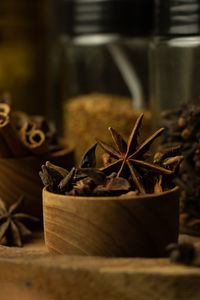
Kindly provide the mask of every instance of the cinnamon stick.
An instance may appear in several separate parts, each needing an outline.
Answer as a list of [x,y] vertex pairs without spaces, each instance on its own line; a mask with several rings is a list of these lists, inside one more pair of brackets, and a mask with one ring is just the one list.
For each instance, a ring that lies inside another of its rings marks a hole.
[[26,136],[29,135],[32,131],[36,129],[36,125],[35,123],[30,121],[26,121],[23,125],[19,131],[19,134],[23,142],[27,139]]
[[48,153],[48,149],[45,135],[41,130],[37,129],[35,123],[31,122],[26,122],[20,131],[20,135],[23,142],[26,147],[32,154],[41,155],[46,154]]
[[34,130],[30,133],[29,138],[31,144],[29,148],[33,154],[41,155],[43,154],[47,154],[48,152],[48,148],[47,146],[45,134],[40,130],[38,129],[39,130]]
[[8,115],[10,112],[10,106],[8,104],[4,103],[0,103],[0,113],[2,113]]
[[[24,146],[19,137],[18,133],[14,127],[11,123],[8,114],[2,113],[0,113],[0,139],[2,142],[2,153],[4,153],[4,157],[14,157],[22,157],[27,155],[27,151]],[[5,150],[6,152],[6,146],[7,144],[8,153],[6,156]],[[3,141],[5,141],[5,145],[3,147]]]

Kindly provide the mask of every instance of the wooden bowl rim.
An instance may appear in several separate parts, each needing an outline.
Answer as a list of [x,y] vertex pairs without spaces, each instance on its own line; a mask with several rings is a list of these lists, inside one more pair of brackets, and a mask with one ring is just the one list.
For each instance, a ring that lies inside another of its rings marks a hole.
[[106,201],[111,200],[117,200],[121,201],[126,200],[152,198],[159,198],[160,196],[164,196],[172,194],[177,192],[181,189],[177,186],[175,186],[175,187],[166,191],[159,193],[152,193],[141,195],[129,196],[125,197],[117,196],[103,196],[105,197],[99,196],[94,196],[96,197],[90,196],[79,196],[63,195],[54,193],[47,191],[46,187],[44,187],[42,192],[43,194],[43,199],[45,196],[45,194],[58,199],[62,200],[73,199],[73,198],[76,200],[89,200],[93,201],[98,200]]

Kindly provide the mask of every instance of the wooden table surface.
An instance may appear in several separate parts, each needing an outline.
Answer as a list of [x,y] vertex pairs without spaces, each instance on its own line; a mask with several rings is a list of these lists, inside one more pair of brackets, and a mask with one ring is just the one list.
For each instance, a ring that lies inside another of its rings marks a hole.
[[[33,236],[33,239],[22,248],[0,246],[0,300],[33,300],[37,299],[42,300],[75,300],[82,299],[107,300],[139,300],[190,299],[195,300],[200,298],[200,268],[194,267],[190,267],[172,263],[167,259],[116,258],[61,256],[49,254],[45,247],[42,233],[38,233]],[[192,239],[198,247],[200,243],[199,238]],[[188,239],[188,236],[181,236],[181,239]]]

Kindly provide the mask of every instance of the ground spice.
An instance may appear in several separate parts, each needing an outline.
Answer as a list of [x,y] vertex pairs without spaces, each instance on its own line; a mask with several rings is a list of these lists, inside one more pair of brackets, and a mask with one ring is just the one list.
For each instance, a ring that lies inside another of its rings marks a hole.
[[[102,94],[91,94],[78,97],[65,102],[63,110],[64,116],[64,123],[63,127],[64,135],[67,139],[76,149],[76,162],[80,161],[82,154],[94,141],[95,137],[101,136],[107,144],[111,142],[111,138],[107,133],[107,129],[111,124],[114,129],[121,133],[123,137],[127,140],[130,132],[138,116],[140,115],[141,111],[135,111],[132,106],[132,102],[130,98],[122,97],[114,95]],[[145,116],[141,133],[141,139],[146,138],[151,132],[151,113],[147,110],[143,112]],[[97,148],[96,154],[97,160],[97,165],[101,165],[102,163],[101,157],[103,152]]]

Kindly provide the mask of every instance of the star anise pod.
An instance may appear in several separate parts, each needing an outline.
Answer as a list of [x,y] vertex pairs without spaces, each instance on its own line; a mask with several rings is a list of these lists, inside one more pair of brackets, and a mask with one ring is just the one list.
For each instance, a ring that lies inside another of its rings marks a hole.
[[27,219],[33,221],[38,221],[38,219],[32,216],[25,213],[23,213],[17,212],[18,209],[23,200],[23,196],[21,196],[21,197],[7,208],[4,201],[0,198],[0,244],[11,246],[16,246],[21,247],[23,242],[23,238],[26,236],[31,234],[31,232],[22,222],[23,219]]
[[142,180],[142,174],[145,170],[149,171],[163,175],[169,175],[174,172],[158,165],[147,162],[145,155],[148,150],[155,139],[162,134],[165,128],[161,128],[148,138],[138,147],[137,139],[139,132],[139,128],[141,124],[144,115],[142,113],[136,121],[129,138],[127,145],[124,140],[113,128],[109,127],[112,137],[117,149],[109,145],[98,139],[96,139],[99,145],[111,156],[116,159],[115,161],[105,167],[101,169],[107,175],[113,172],[117,172],[117,177],[123,177],[125,173],[127,178],[131,174],[132,179],[140,193],[145,193],[145,187]]

